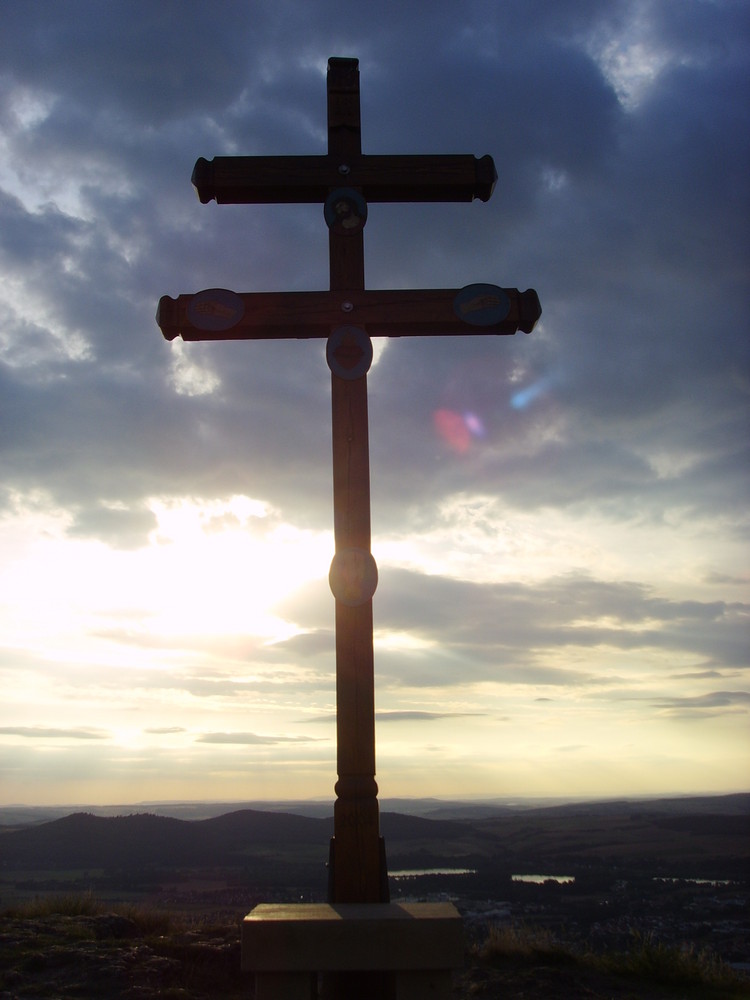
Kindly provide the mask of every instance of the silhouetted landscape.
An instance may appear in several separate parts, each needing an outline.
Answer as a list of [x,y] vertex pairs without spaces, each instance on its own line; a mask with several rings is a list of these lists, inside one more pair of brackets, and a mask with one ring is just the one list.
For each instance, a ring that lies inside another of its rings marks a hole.
[[[740,971],[750,966],[750,793],[727,796],[560,804],[446,803],[435,801],[399,802],[400,813],[384,808],[380,821],[387,848],[392,899],[451,899],[463,914],[467,943],[478,954],[497,929],[523,928],[574,951],[626,953],[635,943],[714,954],[717,960]],[[317,815],[326,805],[298,803],[290,811],[198,804],[123,808],[118,815],[97,815],[91,809],[49,819],[50,812],[9,807],[0,811],[0,908],[8,915],[43,899],[82,897],[97,901],[98,929],[116,927],[106,909],[127,904],[188,921],[198,919],[231,928],[258,902],[326,899],[328,842],[333,830],[332,817]],[[232,952],[238,963],[237,943],[228,931],[219,954]],[[5,988],[2,998],[32,996]],[[475,987],[471,995],[493,996]]]

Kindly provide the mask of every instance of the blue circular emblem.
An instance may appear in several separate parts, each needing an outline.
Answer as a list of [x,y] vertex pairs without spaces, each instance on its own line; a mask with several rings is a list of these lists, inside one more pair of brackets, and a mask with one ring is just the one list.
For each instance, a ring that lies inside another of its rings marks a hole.
[[499,286],[481,283],[476,283],[464,287],[456,295],[453,303],[454,311],[460,320],[474,326],[491,326],[501,323],[508,315],[511,303],[507,293]]
[[244,302],[240,295],[230,290],[218,288],[213,288],[199,292],[192,296],[187,307],[187,319],[193,327],[201,330],[218,332],[230,329],[242,320],[245,312]]

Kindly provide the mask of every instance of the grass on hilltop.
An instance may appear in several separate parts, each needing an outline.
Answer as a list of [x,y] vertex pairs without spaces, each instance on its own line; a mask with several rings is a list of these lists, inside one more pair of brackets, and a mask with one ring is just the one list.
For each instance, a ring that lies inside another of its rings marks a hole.
[[597,953],[587,950],[576,951],[561,943],[548,929],[511,925],[490,927],[486,939],[472,950],[481,962],[495,966],[519,962],[530,965],[574,965],[640,982],[690,990],[702,1000],[730,1000],[750,997],[750,981],[734,970],[709,948],[698,948],[692,944],[677,946],[666,944],[651,937],[634,933],[628,950]]
[[13,919],[44,919],[54,916],[71,917],[101,916],[109,913],[113,913],[131,920],[142,936],[164,935],[175,929],[176,921],[174,915],[167,911],[135,904],[125,903],[108,904],[89,893],[66,893],[66,894],[42,896],[5,907],[1,915]]
[[[223,919],[205,914],[183,914],[138,904],[105,902],[88,893],[72,893],[40,897],[5,907],[0,914],[8,931],[2,964],[7,966],[0,974],[0,991],[16,982],[15,977],[42,976],[35,997],[58,997],[55,969],[66,969],[75,960],[81,946],[96,942],[96,951],[102,956],[117,955],[123,948],[141,956],[143,962],[155,956],[172,962],[169,978],[160,988],[159,996],[181,998],[220,996],[226,1000],[238,1000],[247,996],[247,977],[241,973],[239,949],[239,920]],[[15,925],[33,925],[33,936],[18,936],[10,929]],[[119,927],[115,919],[110,930],[108,917],[124,918],[126,927]],[[129,968],[134,978],[139,975],[136,961]],[[13,982],[4,982],[9,973]]]
[[[497,971],[522,967],[527,970],[555,967],[601,977],[620,977],[636,990],[657,985],[665,988],[666,993],[703,1000],[747,1000],[750,996],[750,982],[726,964],[710,949],[687,945],[680,947],[665,944],[650,937],[634,934],[628,950],[597,953],[584,948],[575,949],[563,943],[549,930],[525,925],[490,926],[484,940],[470,948],[466,967],[474,965],[494,967]],[[161,955],[179,960],[183,969],[182,986],[222,988],[221,995],[229,998],[241,995],[243,981],[240,975],[238,953],[205,950],[200,942],[219,935],[239,938],[239,920],[233,929],[230,920],[220,921],[206,915],[187,915],[130,903],[112,904],[101,901],[90,893],[42,896],[4,908],[0,916],[13,920],[53,920],[57,918],[93,917],[115,914],[133,922],[139,937],[147,941]],[[184,940],[186,931],[195,932],[187,944]]]

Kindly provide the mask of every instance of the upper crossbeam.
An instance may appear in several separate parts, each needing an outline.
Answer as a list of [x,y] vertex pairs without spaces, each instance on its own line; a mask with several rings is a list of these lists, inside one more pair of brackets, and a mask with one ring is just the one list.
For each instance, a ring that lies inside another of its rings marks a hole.
[[210,160],[198,158],[193,171],[192,182],[202,204],[212,201],[223,204],[298,203],[322,203],[333,188],[343,186],[359,189],[367,202],[462,202],[477,199],[486,202],[491,197],[497,178],[494,162],[489,154],[480,158],[467,154],[427,155],[362,155],[344,157],[330,154],[321,156],[218,156]]

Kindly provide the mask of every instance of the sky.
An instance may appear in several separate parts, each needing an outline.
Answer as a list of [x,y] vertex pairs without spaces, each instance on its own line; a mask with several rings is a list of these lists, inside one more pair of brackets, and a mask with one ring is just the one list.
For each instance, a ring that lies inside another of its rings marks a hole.
[[750,778],[749,363],[750,7],[744,0],[423,0],[419,2],[121,0],[4,2],[0,58],[0,804],[102,804],[205,799],[225,801],[332,798],[336,778],[334,604],[326,578],[333,553],[330,382],[323,340],[192,343],[164,341],[154,319],[158,299],[218,286],[242,292],[327,289],[327,233],[321,205],[200,205],[189,181],[197,157],[326,153],[325,67],[330,56],[360,59],[363,152],[492,154],[500,177],[489,203],[371,205],[364,238],[367,288],[458,288],[478,281],[538,291],[544,314],[532,335],[378,339],[368,380],[373,541],[380,582],[374,598],[377,774],[381,797],[611,797],[744,791]]

